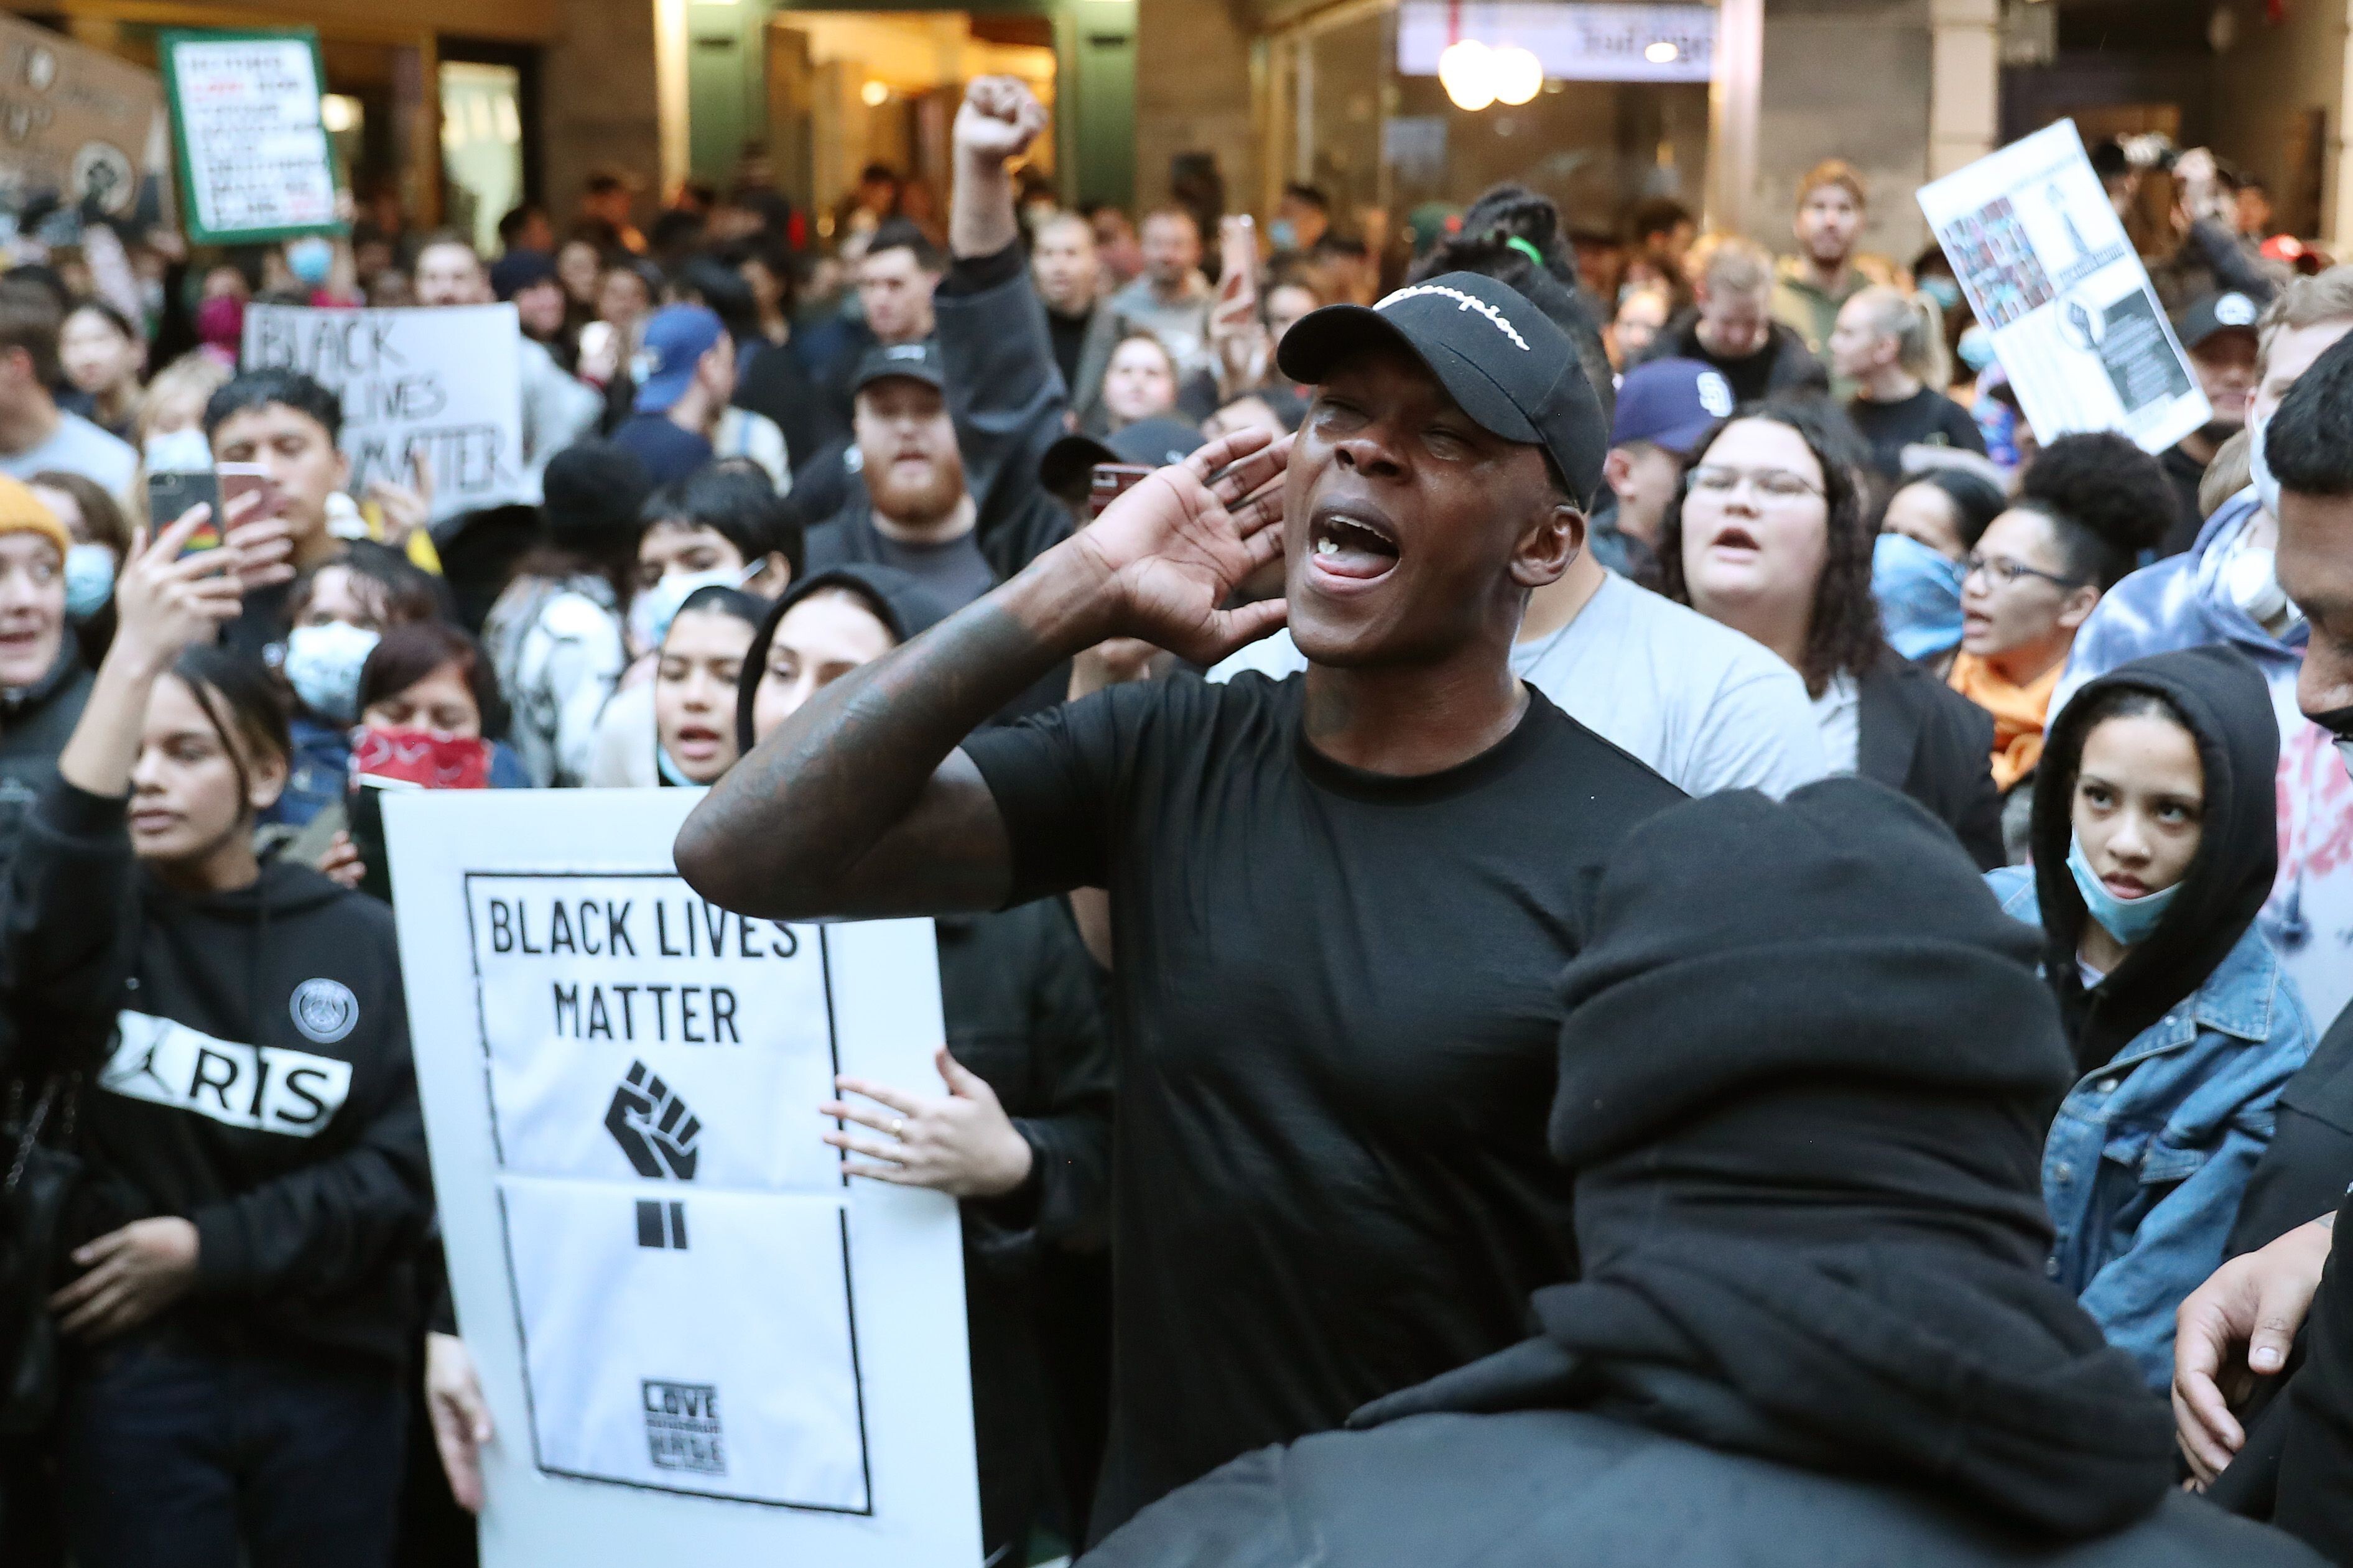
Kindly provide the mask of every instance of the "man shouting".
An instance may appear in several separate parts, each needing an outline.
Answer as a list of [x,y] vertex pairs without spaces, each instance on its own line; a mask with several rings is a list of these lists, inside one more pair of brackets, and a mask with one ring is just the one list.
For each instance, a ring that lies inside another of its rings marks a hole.
[[[1083,886],[1109,889],[1115,932],[1116,1123],[1113,1417],[1094,1533],[1246,1449],[1335,1426],[1356,1405],[1519,1340],[1528,1290],[1569,1273],[1567,1184],[1545,1148],[1557,1021],[1553,980],[1571,955],[1579,873],[1679,793],[1514,678],[1508,658],[1529,591],[1556,579],[1581,547],[1608,433],[1571,344],[1538,309],[1493,279],[1457,272],[1399,291],[1375,309],[1335,305],[1303,318],[1280,347],[1282,371],[1319,389],[1294,444],[1238,433],[1142,481],[1090,526],[927,634],[825,689],[717,785],[681,833],[677,864],[699,891],[731,909],[795,921],[986,910]],[[1283,622],[1286,606],[1303,676],[1124,685],[1005,730],[974,730],[1043,672],[1105,637],[1140,637],[1206,665]],[[978,81],[962,112],[1018,122],[1034,112],[1018,83]],[[1233,586],[1280,555],[1286,599],[1224,609]]]

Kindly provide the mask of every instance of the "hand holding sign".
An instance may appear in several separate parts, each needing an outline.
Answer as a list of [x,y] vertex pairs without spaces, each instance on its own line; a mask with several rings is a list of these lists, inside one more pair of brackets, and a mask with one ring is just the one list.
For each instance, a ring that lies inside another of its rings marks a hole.
[[881,1163],[842,1163],[847,1173],[898,1184],[930,1188],[958,1198],[998,1196],[1017,1189],[1028,1177],[1035,1156],[987,1082],[957,1063],[943,1045],[934,1053],[934,1064],[949,1091],[944,1098],[919,1096],[848,1076],[835,1079],[840,1092],[868,1099],[888,1109],[880,1112],[839,1100],[818,1106],[821,1116],[852,1122],[887,1135],[887,1141],[861,1137],[846,1131],[828,1131],[821,1136],[827,1144]]

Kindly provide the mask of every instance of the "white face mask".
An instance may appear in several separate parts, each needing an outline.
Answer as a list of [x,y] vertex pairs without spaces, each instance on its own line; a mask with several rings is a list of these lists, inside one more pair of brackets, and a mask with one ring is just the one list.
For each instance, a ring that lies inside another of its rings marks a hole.
[[634,650],[641,655],[659,647],[681,605],[697,591],[708,586],[737,587],[750,574],[723,568],[696,573],[675,573],[665,575],[650,586],[640,590],[630,604],[627,626]]
[[379,641],[379,633],[338,621],[293,628],[287,638],[283,668],[289,681],[307,709],[331,721],[346,724],[356,719],[359,687],[364,666]]

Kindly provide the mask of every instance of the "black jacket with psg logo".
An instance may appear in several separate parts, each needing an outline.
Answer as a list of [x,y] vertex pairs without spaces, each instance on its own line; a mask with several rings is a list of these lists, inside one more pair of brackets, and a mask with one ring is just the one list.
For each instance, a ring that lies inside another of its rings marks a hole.
[[431,1189],[392,918],[386,907],[301,867],[267,861],[256,884],[227,893],[189,896],[165,887],[133,858],[123,799],[93,795],[55,780],[29,817],[0,909],[0,1005],[14,1025],[12,1074],[81,1069],[78,1142],[90,1173],[68,1237],[72,1246],[144,1216],[178,1215],[195,1222],[200,1242],[194,1289],[153,1326],[211,1342],[279,1351],[303,1348],[401,1362],[414,1310],[409,1268],[431,1215]]

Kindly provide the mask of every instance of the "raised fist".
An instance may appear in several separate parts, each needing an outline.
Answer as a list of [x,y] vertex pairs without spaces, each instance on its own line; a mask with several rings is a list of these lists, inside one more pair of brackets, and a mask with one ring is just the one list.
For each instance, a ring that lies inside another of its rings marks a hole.
[[672,1089],[641,1062],[633,1062],[609,1105],[604,1123],[638,1175],[651,1179],[693,1180],[697,1163],[700,1122]]
[[1047,112],[1026,84],[1010,76],[987,76],[976,79],[969,86],[955,122],[954,138],[957,151],[976,159],[997,162],[1020,154],[1047,125]]

